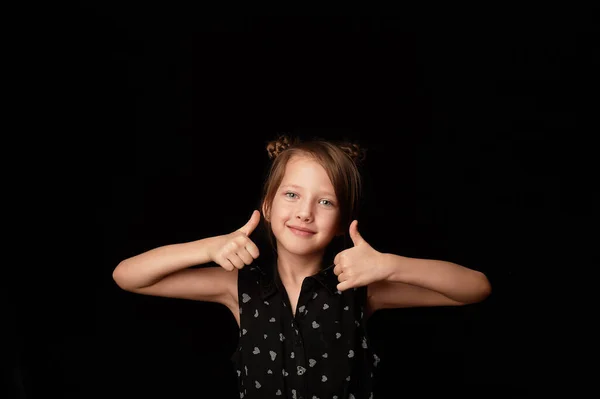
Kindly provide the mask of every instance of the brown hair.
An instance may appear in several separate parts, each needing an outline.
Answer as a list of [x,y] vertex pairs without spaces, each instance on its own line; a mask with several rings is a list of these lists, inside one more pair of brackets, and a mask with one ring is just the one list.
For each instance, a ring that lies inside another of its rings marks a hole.
[[[266,147],[269,156],[273,161],[267,175],[263,190],[261,202],[264,206],[267,214],[269,213],[277,190],[283,178],[287,164],[292,157],[296,155],[313,157],[326,171],[333,185],[340,209],[340,229],[347,233],[350,224],[353,219],[357,218],[359,205],[361,197],[362,184],[359,166],[365,158],[366,151],[357,144],[344,142],[335,142],[318,138],[306,141],[284,135],[280,135],[277,139],[269,142]],[[263,218],[270,241],[274,249],[276,248],[267,216],[263,214]]]

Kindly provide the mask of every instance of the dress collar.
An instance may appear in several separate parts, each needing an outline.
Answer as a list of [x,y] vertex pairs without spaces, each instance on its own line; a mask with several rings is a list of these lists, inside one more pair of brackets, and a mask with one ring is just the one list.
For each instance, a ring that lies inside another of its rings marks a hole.
[[[264,301],[284,287],[276,267],[274,263],[255,267],[260,271],[261,296]],[[317,274],[307,277],[307,278],[317,282],[324,286],[331,295],[337,292],[338,281],[337,276],[333,273],[334,265],[332,265],[320,270]]]

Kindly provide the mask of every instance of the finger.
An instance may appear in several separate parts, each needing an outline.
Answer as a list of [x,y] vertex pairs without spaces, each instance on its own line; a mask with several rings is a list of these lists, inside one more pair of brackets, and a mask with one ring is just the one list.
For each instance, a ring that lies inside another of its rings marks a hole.
[[237,254],[230,254],[227,258],[234,266],[235,267],[239,269],[243,268],[245,265],[244,263]]
[[357,226],[359,221],[355,220],[351,223],[349,230],[350,236],[355,246],[360,244],[360,243],[364,242],[364,240],[358,231]]
[[254,242],[250,240],[248,240],[244,246],[244,247],[251,256],[255,259],[257,259],[259,257],[260,253],[258,248]]
[[260,213],[258,210],[254,210],[248,222],[242,227],[237,231],[239,231],[243,232],[246,236],[249,236],[255,229],[257,227],[260,220]]
[[352,288],[352,285],[347,281],[343,282],[342,282],[337,285],[337,289],[342,292],[350,288]]
[[342,273],[342,269],[341,265],[338,264],[334,267],[333,272],[336,276],[338,276]]
[[232,271],[236,268],[235,267],[227,258],[225,258],[221,261],[217,263],[223,268],[228,271]]
[[338,275],[338,280],[339,282],[343,282],[349,279],[349,277],[347,273],[343,273],[343,272]]
[[335,265],[339,265],[341,262],[341,258],[340,254],[343,252],[341,252],[337,254],[334,259],[333,262]]
[[254,259],[250,254],[245,248],[243,248],[235,254],[242,260],[245,265],[248,265],[252,263]]

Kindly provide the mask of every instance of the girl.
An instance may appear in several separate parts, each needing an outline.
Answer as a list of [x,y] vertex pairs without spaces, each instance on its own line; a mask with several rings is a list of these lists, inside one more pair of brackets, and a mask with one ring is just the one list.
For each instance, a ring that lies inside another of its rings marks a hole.
[[[491,288],[486,276],[477,271],[449,262],[405,257],[376,251],[360,236],[356,215],[360,198],[361,182],[358,164],[364,154],[357,145],[346,145],[318,139],[303,142],[283,136],[267,145],[268,153],[273,161],[264,188],[260,212],[255,210],[247,224],[232,233],[191,242],[159,247],[122,261],[113,272],[113,278],[122,289],[141,294],[217,302],[229,307],[239,326],[239,344],[232,357],[238,378],[240,398],[282,398],[305,399],[345,398],[364,399],[373,397],[372,377],[379,359],[371,350],[366,332],[366,321],[377,309],[404,307],[462,305],[481,301],[489,295]],[[272,252],[262,253],[250,237],[261,221],[272,244]],[[190,268],[190,266],[215,262],[219,267]],[[351,245],[345,245],[346,232],[350,235]]]

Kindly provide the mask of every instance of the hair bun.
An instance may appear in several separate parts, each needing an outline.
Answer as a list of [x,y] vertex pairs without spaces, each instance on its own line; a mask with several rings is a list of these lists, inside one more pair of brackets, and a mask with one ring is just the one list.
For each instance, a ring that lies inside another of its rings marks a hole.
[[274,159],[282,152],[291,146],[293,144],[292,140],[286,135],[284,134],[279,136],[276,140],[271,141],[268,143],[266,148],[270,159]]
[[365,160],[366,156],[366,150],[362,148],[357,144],[353,143],[345,143],[340,145],[340,147],[355,163],[359,163]]

